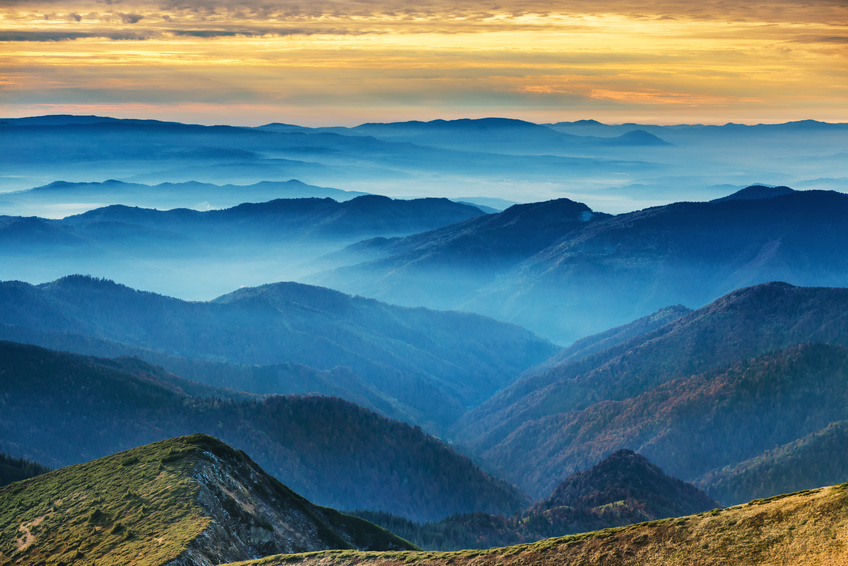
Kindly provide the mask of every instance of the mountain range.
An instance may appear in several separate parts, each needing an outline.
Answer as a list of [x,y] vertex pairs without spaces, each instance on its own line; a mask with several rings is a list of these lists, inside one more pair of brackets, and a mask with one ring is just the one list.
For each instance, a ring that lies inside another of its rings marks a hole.
[[752,199],[750,193],[717,202],[681,202],[613,216],[597,213],[581,204],[565,200],[515,206],[502,212],[404,238],[357,243],[349,252],[362,258],[359,264],[340,268],[307,279],[322,285],[395,303],[467,310],[514,322],[562,344],[632,321],[675,303],[696,308],[738,288],[777,280],[799,285],[839,286],[848,280],[848,257],[841,243],[848,238],[848,226],[843,220],[848,211],[848,195],[834,192],[769,190]]
[[[14,341],[27,334],[33,342],[51,348],[57,336],[62,346],[84,354],[146,356],[149,351],[159,353],[150,360],[169,369],[172,358],[200,360],[204,368],[212,361],[247,366],[273,366],[295,362],[322,371],[335,372],[356,395],[388,414],[438,431],[507,384],[523,370],[546,359],[556,351],[554,346],[521,328],[472,314],[401,308],[320,288],[292,283],[280,283],[239,290],[209,302],[187,302],[133,289],[107,281],[76,275],[38,286],[15,282],[0,283],[0,335]],[[320,380],[305,384],[311,389],[287,392],[322,392]],[[239,381],[225,386],[241,390]],[[256,368],[234,374],[255,374]],[[277,393],[267,384],[263,393]],[[433,397],[441,400],[437,407],[432,404]]]
[[[407,235],[483,215],[483,211],[474,206],[441,199],[396,200],[374,195],[364,195],[341,202],[328,198],[291,198],[255,203],[247,203],[221,210],[200,211],[185,209],[161,210],[115,205],[104,207],[61,219],[47,219],[36,217],[0,216],[0,278],[17,278],[32,281],[52,280],[61,275],[80,273],[105,277],[118,277],[147,290],[158,290],[192,300],[206,299],[234,288],[266,283],[276,279],[290,280],[326,268],[315,259],[364,238]],[[76,201],[76,189],[58,191]]]
[[542,124],[496,118],[364,125],[352,128],[312,128],[274,123],[256,128],[196,125],[90,116],[44,116],[0,121],[0,131],[6,141],[0,190],[20,190],[49,184],[59,179],[74,182],[115,180],[147,184],[191,182],[246,185],[258,182],[297,179],[311,185],[403,197],[444,195],[448,186],[452,194],[529,201],[567,197],[610,212],[630,211],[674,200],[711,200],[755,182],[810,188],[845,190],[848,186],[843,165],[846,151],[845,125],[814,122],[751,126],[728,124],[723,126],[627,124],[611,125],[590,122]]
[[[216,368],[219,385],[227,377],[250,376],[251,387],[270,389],[286,380],[301,391],[348,392],[353,399],[408,422],[427,417],[426,427],[444,432],[492,471],[541,498],[569,475],[623,448],[637,451],[674,476],[692,482],[726,504],[773,495],[776,490],[804,489],[842,480],[842,469],[825,448],[842,445],[844,434],[848,330],[840,317],[848,300],[845,289],[796,287],[779,282],[738,290],[696,311],[676,307],[583,341],[561,352],[520,329],[473,316],[393,307],[320,289],[291,284],[241,291],[210,304],[186,303],[87,278],[71,278],[40,287],[5,283],[4,332],[12,337],[94,349],[107,348],[110,354],[158,351],[159,360],[182,360],[181,365],[201,376]],[[272,325],[262,318],[263,339],[239,325],[241,341],[229,340],[213,305],[230,306],[229,318],[277,311],[290,329],[298,321],[335,338],[331,354],[354,327],[361,374],[327,365],[318,369],[262,358],[270,366],[245,370],[247,355],[306,355],[307,350],[270,332]],[[428,340],[418,342],[412,327],[389,326],[391,336],[406,336],[407,346],[365,334],[401,350],[364,349],[364,320],[375,324],[370,332],[379,332],[380,312],[396,325],[402,313],[427,329]],[[415,366],[410,352],[425,343],[431,353],[419,359],[432,361],[433,353],[450,351],[451,380],[433,378],[432,365]],[[387,395],[388,386],[401,387],[391,376],[404,375],[398,371],[384,373],[387,385],[378,383],[373,372],[387,365],[375,362],[380,351],[412,375],[404,383],[407,397]],[[503,355],[513,356],[512,373],[503,372],[500,392],[484,374],[455,374],[460,362],[479,372],[482,359],[503,370]],[[244,393],[185,382],[180,391],[195,397],[227,398],[234,403],[251,402]],[[219,422],[234,422],[243,417],[246,405],[224,405],[232,410]],[[442,319],[447,329],[442,350],[435,341],[434,322]],[[26,442],[0,449],[29,457]],[[443,401],[435,412],[431,399],[457,399],[452,413]],[[164,372],[123,365],[120,369],[162,376]],[[325,312],[318,327],[303,313]],[[237,359],[229,364],[216,360],[211,351]],[[210,351],[179,351],[204,343]],[[464,407],[473,390],[479,406]],[[328,329],[332,317],[347,331]],[[526,340],[525,353],[516,348],[519,336]],[[491,342],[496,329],[502,334],[502,343]],[[120,448],[112,438],[102,450]],[[369,507],[346,501],[342,508]],[[273,341],[277,349],[263,346],[262,339]],[[440,392],[421,396],[422,387]],[[171,428],[174,435],[193,431]],[[434,517],[419,509],[416,517]],[[58,461],[34,458],[53,466]],[[228,386],[246,390],[236,381]]]
[[[165,440],[34,477],[0,488],[0,564],[74,563],[201,566],[239,559],[239,564],[425,564],[429,565],[460,564],[678,564],[682,557],[694,564],[715,564],[716,560],[758,565],[772,564],[775,554],[792,564],[837,564],[844,556],[844,512],[848,483],[751,501],[743,505],[554,538],[508,547],[450,552],[422,552],[402,538],[359,518],[314,505],[266,473],[246,454],[206,435],[196,434]],[[561,514],[607,520],[628,510],[661,513],[693,505],[698,508],[714,503],[691,487],[669,477],[634,453],[622,450],[587,472],[576,474],[530,511],[528,522],[563,518]],[[625,500],[602,504],[621,495]],[[460,525],[460,516],[449,519]]]
[[307,128],[282,124],[271,124],[263,126],[259,129],[284,132],[325,133],[359,136],[368,136],[391,142],[403,142],[440,148],[514,154],[554,154],[570,150],[599,150],[610,148],[670,145],[655,135],[638,129],[634,129],[613,137],[582,136],[560,132],[548,126],[515,119],[493,118],[482,119],[434,120],[426,122],[414,121],[395,123],[367,123],[351,128],[330,127],[318,128]]
[[279,199],[310,198],[331,198],[340,202],[363,196],[367,193],[308,185],[296,180],[277,182],[266,181],[244,186],[194,182],[164,183],[153,185],[126,182],[110,179],[102,182],[77,182],[55,181],[43,186],[17,191],[0,193],[0,212],[9,216],[37,216],[51,218],[59,218],[97,208],[102,208],[104,204],[163,209],[184,208],[200,210],[228,208],[244,203],[266,202]]
[[739,287],[776,280],[799,285],[842,285],[848,276],[848,259],[840,244],[848,235],[842,218],[848,211],[848,196],[830,191],[804,191],[756,185],[712,202],[681,202],[619,215],[604,214],[567,199],[517,205],[490,215],[476,207],[443,199],[394,200],[374,195],[362,196],[340,203],[330,199],[284,199],[204,212],[181,209],[162,211],[114,205],[58,220],[0,216],[0,278],[18,278],[32,282],[49,281],[74,272],[116,279],[133,286],[192,300],[208,300],[239,287],[250,287],[276,280],[308,282],[401,305],[470,311],[518,324],[563,345],[645,316],[676,303],[695,309]]
[[848,228],[847,125],[809,121],[755,126],[604,124],[590,120],[545,124],[498,118],[380,123],[320,128],[275,123],[257,127],[209,126],[88,116],[48,116],[0,121],[0,368],[0,486],[0,531],[0,564],[162,564],[190,566],[259,559],[264,564],[605,564],[843,564],[845,557],[844,516],[848,455]]
[[[442,195],[445,183],[452,183],[460,194],[488,196],[479,183],[502,183],[503,177],[518,174],[523,181],[545,181],[570,174],[582,177],[614,172],[623,175],[657,169],[656,165],[631,159],[588,155],[512,155],[463,149],[451,149],[335,132],[271,127],[204,126],[149,120],[122,120],[92,117],[57,116],[31,120],[3,119],[0,129],[9,146],[3,157],[6,174],[5,182],[20,190],[62,179],[74,182],[91,180],[91,169],[96,169],[103,178],[147,184],[191,181],[242,184],[281,179],[297,179],[314,186],[338,186],[343,183],[347,189],[396,196]],[[562,136],[541,126],[546,135]]]

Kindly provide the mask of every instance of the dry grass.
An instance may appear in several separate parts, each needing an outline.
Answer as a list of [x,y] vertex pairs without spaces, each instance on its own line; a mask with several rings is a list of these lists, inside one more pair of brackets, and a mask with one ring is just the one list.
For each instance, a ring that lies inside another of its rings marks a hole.
[[132,564],[142,566],[161,564],[178,556],[206,526],[209,520],[194,502],[195,484],[186,478],[186,468],[193,465],[194,458],[187,457],[200,449],[190,437],[150,445],[84,464],[64,468],[4,487],[0,491],[0,564],[41,565]]
[[755,501],[748,504],[678,519],[669,519],[614,529],[544,540],[536,543],[484,551],[436,552],[394,552],[386,553],[339,551],[270,557],[240,564],[256,566],[352,566],[363,564],[371,566],[535,566],[717,566],[845,566],[848,562],[848,484]]

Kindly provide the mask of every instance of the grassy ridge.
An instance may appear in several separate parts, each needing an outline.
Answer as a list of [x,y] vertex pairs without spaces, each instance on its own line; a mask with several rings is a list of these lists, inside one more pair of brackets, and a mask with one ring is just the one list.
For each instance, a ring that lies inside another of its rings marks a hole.
[[209,521],[194,499],[196,485],[185,473],[194,461],[186,456],[202,448],[202,437],[187,437],[153,444],[84,464],[60,469],[38,477],[12,484],[0,490],[0,564],[134,564],[142,566],[162,563],[177,557],[206,527]]
[[719,509],[687,517],[648,522],[630,526],[544,540],[537,543],[487,550],[448,552],[399,552],[377,553],[337,551],[269,557],[260,560],[238,563],[242,566],[326,566],[366,564],[370,566],[397,566],[413,564],[425,566],[503,565],[542,566],[567,564],[571,566],[681,566],[734,565],[757,566],[777,565],[810,566],[836,566],[848,563],[848,483],[769,498],[726,509]]
[[247,455],[210,436],[198,434],[155,443],[81,465],[67,467],[31,480],[14,483],[0,490],[0,565],[80,564],[157,566],[162,564],[207,565],[276,554],[335,549],[395,550],[419,548],[361,519],[314,505],[265,473]]

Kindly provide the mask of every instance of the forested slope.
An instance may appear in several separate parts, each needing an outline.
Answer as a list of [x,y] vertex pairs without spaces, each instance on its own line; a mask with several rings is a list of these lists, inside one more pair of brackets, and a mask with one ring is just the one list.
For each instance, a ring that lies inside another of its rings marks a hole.
[[179,377],[162,378],[161,371],[137,360],[132,366],[46,350],[38,347],[0,342],[0,450],[55,466],[74,464],[169,437],[202,432],[216,435],[228,443],[247,452],[270,473],[314,502],[343,509],[365,508],[382,509],[420,520],[439,519],[454,513],[481,510],[496,513],[514,513],[528,503],[519,490],[482,472],[477,466],[419,428],[391,420],[334,397],[271,397],[255,400],[187,395]]

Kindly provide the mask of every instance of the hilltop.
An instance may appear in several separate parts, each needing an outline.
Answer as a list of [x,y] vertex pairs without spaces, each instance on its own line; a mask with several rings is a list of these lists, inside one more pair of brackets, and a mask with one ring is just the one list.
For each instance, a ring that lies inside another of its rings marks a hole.
[[0,564],[41,564],[47,561],[78,564],[201,565],[260,557],[270,554],[333,549],[408,550],[415,547],[386,531],[357,518],[314,505],[262,471],[248,456],[211,437],[197,434],[143,446],[83,464],[68,467],[4,487],[0,492]]

